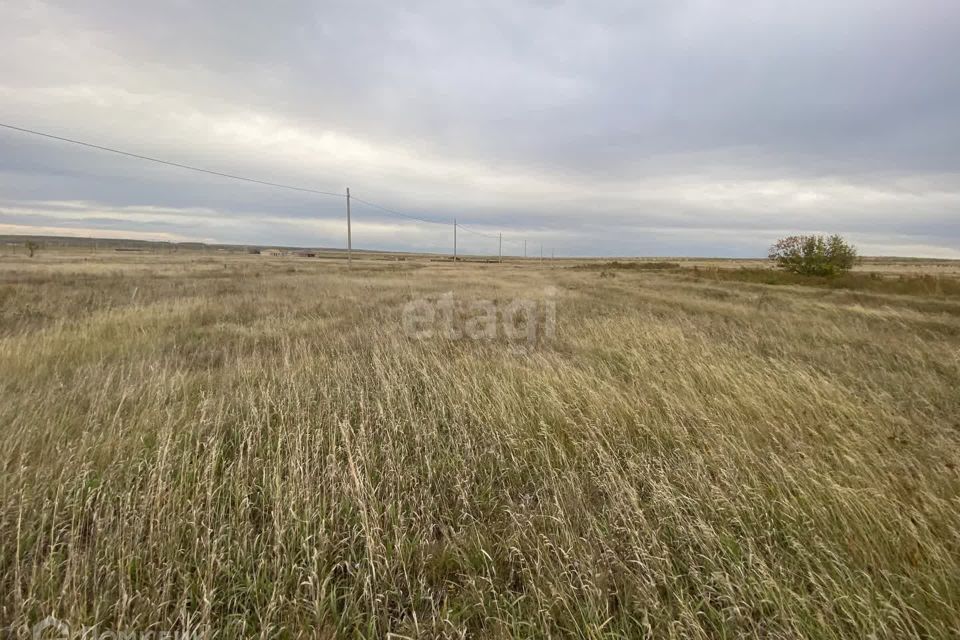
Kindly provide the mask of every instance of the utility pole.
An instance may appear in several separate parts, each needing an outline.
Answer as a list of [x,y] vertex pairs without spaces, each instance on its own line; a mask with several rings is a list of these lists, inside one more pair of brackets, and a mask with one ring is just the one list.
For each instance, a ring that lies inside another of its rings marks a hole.
[[524,258],[528,257],[527,256],[527,242],[528,241],[524,240]]
[[453,259],[455,263],[457,260],[457,225],[456,218],[454,218],[454,255]]
[[502,263],[502,231],[499,235],[498,253],[499,259],[499,263]]
[[352,269],[352,240],[351,217],[351,199],[349,186],[346,189],[346,203],[347,221],[348,269]]

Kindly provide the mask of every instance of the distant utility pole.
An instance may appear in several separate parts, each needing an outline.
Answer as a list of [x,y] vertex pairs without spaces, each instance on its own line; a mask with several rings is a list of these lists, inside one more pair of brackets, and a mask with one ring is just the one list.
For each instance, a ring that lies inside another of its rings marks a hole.
[[348,265],[348,269],[352,268],[352,240],[351,217],[351,200],[349,187],[346,187],[346,203],[347,221]]
[[527,242],[528,241],[524,240],[524,258],[528,257],[527,256]]
[[543,245],[541,242],[540,247],[540,263],[542,263],[543,259]]
[[457,225],[456,218],[454,218],[454,255],[453,259],[455,263],[457,260]]
[[502,233],[499,233],[498,254],[499,258],[498,262],[502,263]]

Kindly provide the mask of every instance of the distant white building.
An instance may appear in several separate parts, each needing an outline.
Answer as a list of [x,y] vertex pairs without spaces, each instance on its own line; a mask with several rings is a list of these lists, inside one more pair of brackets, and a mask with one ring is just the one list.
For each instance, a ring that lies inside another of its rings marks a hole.
[[286,255],[286,252],[279,249],[265,249],[260,251],[260,254],[268,256],[278,257]]

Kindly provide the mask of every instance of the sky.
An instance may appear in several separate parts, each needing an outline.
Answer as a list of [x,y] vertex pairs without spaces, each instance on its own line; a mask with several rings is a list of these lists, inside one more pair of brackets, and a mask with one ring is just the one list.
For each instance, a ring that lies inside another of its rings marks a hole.
[[[273,0],[63,1],[5,0],[0,11],[0,122],[207,169],[339,194],[349,187],[356,198],[436,224],[412,220],[353,200],[353,239],[355,248],[451,252],[455,217],[461,253],[496,254],[502,232],[504,254],[547,255],[761,257],[778,237],[798,233],[842,233],[865,254],[960,258],[960,3],[955,0],[845,0],[792,2],[679,0],[563,2],[417,0],[406,2]],[[337,247],[345,245],[345,198],[272,188],[140,161],[0,128],[0,234],[44,234],[246,244]]]

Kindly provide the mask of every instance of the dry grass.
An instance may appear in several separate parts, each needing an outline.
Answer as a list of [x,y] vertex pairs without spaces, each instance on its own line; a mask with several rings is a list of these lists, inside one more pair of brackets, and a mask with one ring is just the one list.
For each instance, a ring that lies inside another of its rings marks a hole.
[[796,285],[808,287],[820,287],[893,294],[960,299],[960,277],[934,272],[917,272],[901,274],[894,274],[877,271],[853,271],[831,277],[803,275],[770,268],[710,269],[688,269],[687,274],[699,279],[750,282],[769,285]]
[[[364,262],[348,273],[340,262],[180,255],[79,257],[50,255],[0,260],[0,541],[0,613],[4,623],[27,626],[48,614],[105,629],[196,631],[205,636],[610,637],[950,637],[960,624],[960,301],[948,296],[913,296],[695,279],[670,271],[626,271],[606,279],[591,271],[518,265]],[[411,340],[401,331],[400,309],[409,299],[453,290],[459,299],[538,297],[547,285],[558,286],[558,335],[528,350],[504,341]]]

